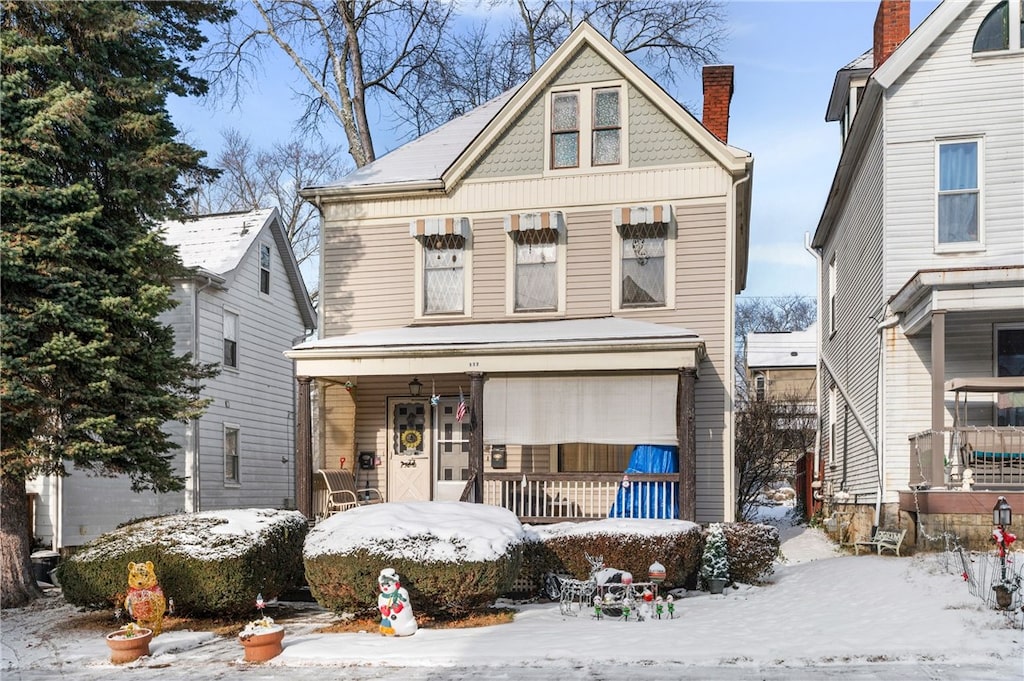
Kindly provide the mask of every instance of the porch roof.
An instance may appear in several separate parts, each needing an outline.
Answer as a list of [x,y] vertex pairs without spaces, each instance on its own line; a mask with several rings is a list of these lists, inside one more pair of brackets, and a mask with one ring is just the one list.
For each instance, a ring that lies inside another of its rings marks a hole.
[[684,328],[614,317],[603,318],[400,327],[325,338],[300,344],[284,354],[295,361],[297,375],[318,376],[346,376],[433,373],[556,371],[579,370],[639,370],[696,368],[705,354],[705,343],[697,333]]

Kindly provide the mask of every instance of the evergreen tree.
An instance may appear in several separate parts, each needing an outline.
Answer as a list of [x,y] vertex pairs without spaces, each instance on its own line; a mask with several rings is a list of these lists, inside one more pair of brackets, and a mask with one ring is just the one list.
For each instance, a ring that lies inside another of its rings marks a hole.
[[705,544],[703,551],[700,572],[700,577],[705,584],[712,579],[729,579],[727,544],[723,526],[719,523],[713,523],[709,525],[706,535]]
[[0,209],[2,213],[2,315],[0,319],[2,358],[3,443],[0,461],[0,588],[3,608],[23,604],[37,594],[29,559],[31,544],[25,481],[34,475],[65,475],[67,463],[99,475],[127,474],[135,490],[173,491],[184,486],[172,469],[173,445],[160,427],[169,420],[190,418],[200,412],[199,382],[211,370],[174,355],[173,332],[156,317],[172,307],[171,280],[185,273],[175,251],[164,243],[155,226],[163,219],[183,216],[188,197],[178,176],[210,173],[201,164],[202,152],[174,140],[177,133],[166,112],[166,95],[200,95],[206,82],[188,72],[191,56],[205,41],[198,27],[201,21],[223,21],[231,14],[223,5],[206,2],[4,2],[0,28],[2,87],[2,136]]

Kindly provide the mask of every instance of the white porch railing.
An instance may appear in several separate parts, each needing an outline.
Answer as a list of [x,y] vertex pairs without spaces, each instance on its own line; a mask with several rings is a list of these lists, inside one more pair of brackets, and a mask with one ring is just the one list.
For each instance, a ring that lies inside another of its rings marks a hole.
[[675,474],[642,474],[630,475],[625,480],[622,473],[487,473],[484,480],[484,503],[506,508],[514,513],[524,522],[544,523],[605,518],[614,510],[614,517],[657,518],[678,518],[678,504],[679,476]]

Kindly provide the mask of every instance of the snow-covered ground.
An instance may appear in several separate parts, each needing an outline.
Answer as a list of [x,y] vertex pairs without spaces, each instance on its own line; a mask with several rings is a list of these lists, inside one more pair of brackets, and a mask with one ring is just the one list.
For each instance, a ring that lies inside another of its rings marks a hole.
[[576,617],[561,616],[557,603],[521,604],[513,623],[473,629],[451,630],[423,629],[408,638],[383,637],[375,633],[315,633],[335,618],[314,605],[288,603],[267,612],[286,627],[285,651],[272,661],[258,665],[242,662],[242,648],[233,637],[218,637],[209,632],[169,631],[154,640],[150,657],[120,668],[108,663],[108,650],[99,632],[56,627],[77,613],[53,590],[31,607],[3,611],[0,623],[3,680],[144,678],[180,681],[199,679],[271,679],[311,677],[318,679],[520,679],[524,680],[557,679],[942,679],[965,681],[1024,679],[1024,633],[1004,614],[990,609],[970,594],[961,579],[942,570],[935,555],[904,557],[865,555],[857,557],[840,553],[821,531],[779,520],[784,558],[766,585],[731,588],[718,597],[695,591],[676,603],[676,619],[632,621],[595,620],[585,611]]

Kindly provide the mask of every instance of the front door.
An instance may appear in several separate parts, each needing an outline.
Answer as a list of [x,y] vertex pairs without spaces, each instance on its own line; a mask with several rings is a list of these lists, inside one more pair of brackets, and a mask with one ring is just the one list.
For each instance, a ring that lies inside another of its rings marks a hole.
[[389,420],[388,489],[388,501],[426,501],[431,499],[431,472],[430,459],[432,435],[431,411],[428,399],[402,398],[389,401]]
[[469,476],[469,420],[465,417],[461,423],[458,419],[458,398],[441,398],[436,408],[436,442],[435,455],[437,476],[435,486],[435,499],[445,501],[459,501]]

